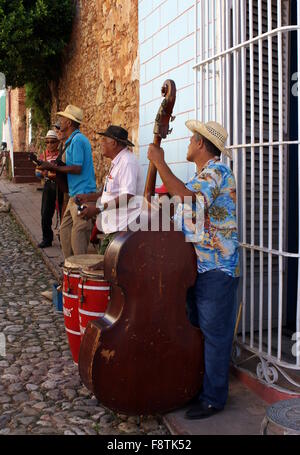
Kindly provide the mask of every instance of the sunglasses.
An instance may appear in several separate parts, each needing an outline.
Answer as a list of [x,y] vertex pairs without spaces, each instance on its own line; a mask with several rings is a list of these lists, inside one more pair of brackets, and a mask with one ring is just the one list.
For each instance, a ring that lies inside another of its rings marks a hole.
[[54,141],[45,141],[46,144],[55,144],[59,141],[56,140],[52,140]]

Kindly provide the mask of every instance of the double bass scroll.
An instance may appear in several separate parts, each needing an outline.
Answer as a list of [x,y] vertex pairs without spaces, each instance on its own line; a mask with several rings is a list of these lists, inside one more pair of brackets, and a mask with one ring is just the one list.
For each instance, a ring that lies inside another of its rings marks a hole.
[[[170,80],[166,80],[163,85],[161,91],[164,98],[159,109],[155,119],[154,130],[154,136],[153,143],[159,147],[161,143],[161,140],[166,138],[168,134],[169,134],[173,131],[169,129],[169,122],[174,121],[175,117],[172,114],[176,99],[176,86],[174,81]],[[157,171],[155,167],[152,163],[149,163],[148,171],[145,186],[144,196],[150,204],[151,198],[155,192],[155,185],[156,181]]]

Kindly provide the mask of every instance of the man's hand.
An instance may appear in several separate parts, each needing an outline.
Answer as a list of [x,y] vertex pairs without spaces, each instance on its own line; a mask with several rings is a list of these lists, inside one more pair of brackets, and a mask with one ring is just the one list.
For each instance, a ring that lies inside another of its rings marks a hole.
[[164,153],[163,149],[151,143],[148,148],[148,159],[153,163],[156,168],[161,164],[162,164],[165,162],[164,157]]
[[81,219],[88,220],[98,215],[99,213],[99,209],[95,206],[86,206],[82,212],[78,215]]
[[89,202],[88,194],[80,194],[76,195],[76,198],[80,204],[87,204],[85,203]]

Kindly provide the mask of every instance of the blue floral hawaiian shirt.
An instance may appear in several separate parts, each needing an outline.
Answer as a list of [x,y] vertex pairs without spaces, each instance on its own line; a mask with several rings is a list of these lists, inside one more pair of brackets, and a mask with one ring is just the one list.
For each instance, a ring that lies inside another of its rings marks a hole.
[[198,273],[206,272],[211,270],[218,269],[233,277],[239,276],[239,248],[236,219],[236,188],[234,175],[231,170],[216,157],[208,161],[201,171],[195,174],[193,178],[186,184],[186,188],[196,194],[196,202],[179,204],[174,221],[181,224],[181,228],[188,240],[193,242],[197,256],[197,263]]

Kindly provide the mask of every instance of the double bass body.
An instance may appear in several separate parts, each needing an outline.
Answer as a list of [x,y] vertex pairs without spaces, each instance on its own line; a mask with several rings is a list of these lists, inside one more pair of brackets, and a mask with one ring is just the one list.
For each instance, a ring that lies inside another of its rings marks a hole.
[[185,307],[187,290],[194,284],[196,273],[196,258],[192,244],[186,243],[182,232],[121,232],[111,243],[105,255],[105,278],[111,282],[111,302],[104,319],[89,324],[81,347],[79,365],[81,377],[102,404],[116,411],[132,414],[152,414],[158,412],[165,412],[183,405],[197,393],[201,385],[203,371],[202,346],[203,340],[200,330],[192,326],[187,318]]

